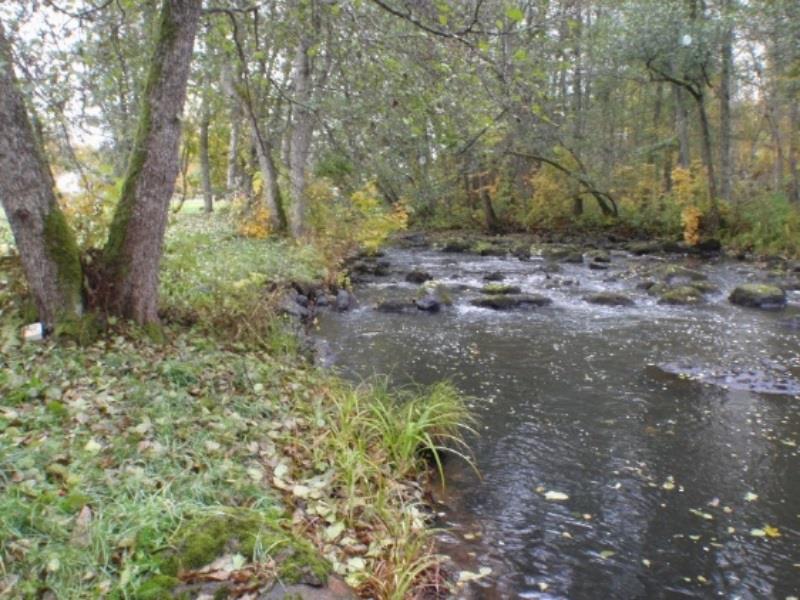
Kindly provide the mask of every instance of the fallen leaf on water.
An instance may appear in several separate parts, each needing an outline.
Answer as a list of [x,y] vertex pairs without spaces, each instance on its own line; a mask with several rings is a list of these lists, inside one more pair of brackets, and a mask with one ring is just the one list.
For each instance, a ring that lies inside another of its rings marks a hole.
[[644,566],[649,568],[651,565],[651,561],[648,559],[642,559],[642,563]]
[[463,571],[459,572],[458,583],[462,585],[466,583],[479,580],[491,574],[492,570],[490,567],[481,567],[477,573],[468,571]]
[[562,492],[552,490],[548,490],[544,495],[545,499],[549,501],[565,501],[569,499],[568,495]]
[[778,528],[769,525],[765,525],[763,529],[766,536],[772,538],[782,537]]
[[544,592],[549,588],[549,584],[548,584],[545,582],[540,582],[536,585],[539,587],[540,591]]
[[608,559],[612,557],[616,554],[616,552],[609,550],[602,550],[599,554],[600,558],[604,560]]
[[747,492],[747,493],[744,498],[746,502],[753,502],[757,500],[759,496],[756,494],[752,492]]
[[707,520],[712,520],[713,516],[710,514],[694,508],[689,509],[690,513],[700,517]]

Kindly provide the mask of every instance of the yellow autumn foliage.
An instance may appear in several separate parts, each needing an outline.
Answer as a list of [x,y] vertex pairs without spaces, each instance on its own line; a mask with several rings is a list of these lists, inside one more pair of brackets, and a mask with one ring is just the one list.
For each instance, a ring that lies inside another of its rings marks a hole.
[[356,248],[362,248],[369,252],[377,251],[380,246],[392,233],[407,228],[409,211],[405,200],[390,205],[381,198],[375,182],[368,182],[349,196],[345,196],[326,178],[317,178],[307,185],[307,195],[311,210],[311,223],[315,242],[330,261],[338,261]]

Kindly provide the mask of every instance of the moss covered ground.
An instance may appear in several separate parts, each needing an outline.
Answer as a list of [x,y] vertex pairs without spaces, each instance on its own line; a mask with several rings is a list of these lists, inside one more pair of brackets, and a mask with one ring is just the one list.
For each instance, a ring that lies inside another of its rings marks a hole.
[[[143,598],[196,597],[206,581],[224,582],[219,598],[267,588],[275,580],[320,583],[330,571],[339,574],[364,597],[401,598],[439,582],[423,501],[423,481],[431,471],[420,449],[458,434],[469,418],[460,397],[446,384],[408,394],[373,385],[352,386],[313,366],[298,354],[292,335],[263,299],[274,283],[323,277],[326,267],[312,250],[280,242],[236,238],[218,216],[190,215],[171,225],[162,276],[162,305],[166,316],[163,342],[123,323],[109,323],[95,341],[81,345],[66,338],[25,344],[18,333],[26,318],[24,292],[13,258],[0,262],[0,596],[18,598]],[[230,319],[264,320],[266,325],[237,330]]]

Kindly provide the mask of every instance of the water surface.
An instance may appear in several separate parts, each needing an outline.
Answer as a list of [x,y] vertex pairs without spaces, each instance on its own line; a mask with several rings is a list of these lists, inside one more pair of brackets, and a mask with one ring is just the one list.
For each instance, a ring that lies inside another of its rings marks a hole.
[[[560,265],[553,274],[546,262],[447,254],[426,250],[390,250],[391,273],[357,287],[360,307],[348,313],[325,313],[318,332],[328,360],[354,378],[387,373],[396,383],[433,382],[447,377],[472,398],[481,436],[470,440],[482,478],[456,459],[447,463],[448,488],[441,507],[442,549],[453,556],[458,571],[491,567],[491,574],[461,589],[461,596],[476,598],[784,598],[800,595],[800,404],[796,387],[800,374],[800,334],[786,320],[798,311],[796,294],[785,311],[765,312],[731,306],[725,298],[735,283],[760,277],[755,269],[739,263],[689,264],[704,271],[719,290],[702,307],[664,307],[635,286],[643,278],[632,275],[656,261],[615,254],[609,271],[592,271],[584,265]],[[413,298],[419,287],[404,282],[404,273],[421,268],[452,289],[454,305],[438,313],[383,314],[372,307],[382,299]],[[553,298],[553,306],[522,311],[499,312],[470,306],[488,272],[503,272],[506,283]],[[584,294],[601,290],[624,291],[637,302],[633,307],[601,307],[583,301]],[[568,495],[567,501],[547,501],[547,491]]]

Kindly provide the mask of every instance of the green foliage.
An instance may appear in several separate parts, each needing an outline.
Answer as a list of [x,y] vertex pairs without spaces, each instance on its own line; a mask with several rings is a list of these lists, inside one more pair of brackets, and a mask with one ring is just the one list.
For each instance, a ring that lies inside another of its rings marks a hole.
[[771,196],[758,196],[730,205],[724,213],[726,227],[723,234],[727,243],[736,248],[761,254],[781,254],[795,257],[800,256],[800,207],[790,202],[781,194]]
[[434,563],[425,516],[414,505],[423,500],[416,480],[427,471],[427,453],[439,464],[444,445],[460,450],[460,433],[470,420],[462,401],[451,386],[438,386],[426,392],[393,395],[381,386],[353,387],[297,361],[294,356],[270,357],[261,352],[225,352],[212,340],[171,329],[165,345],[114,337],[83,347],[45,343],[0,356],[0,478],[8,484],[0,488],[0,554],[13,597],[39,596],[50,591],[63,598],[115,597],[160,598],[170,597],[177,569],[192,570],[224,554],[238,556],[239,569],[275,561],[274,576],[291,582],[310,573],[321,579],[331,568],[380,598],[398,598],[419,583],[419,574]]
[[355,249],[363,249],[369,252],[375,252],[393,232],[405,229],[408,221],[408,209],[402,200],[390,206],[380,198],[376,183],[369,182],[348,197],[343,197],[328,179],[318,179],[309,184],[307,191],[310,203],[310,221],[314,234],[314,242],[326,258],[328,264],[337,264]]
[[293,281],[320,281],[328,277],[328,267],[318,252],[311,246],[296,246],[285,240],[244,238],[236,235],[225,219],[210,219],[198,214],[182,214],[168,230],[166,249],[162,266],[161,289],[161,304],[168,320],[193,325],[199,330],[227,344],[254,344],[277,351],[292,350],[292,337],[286,335],[280,321],[275,319],[276,305],[284,285]]

